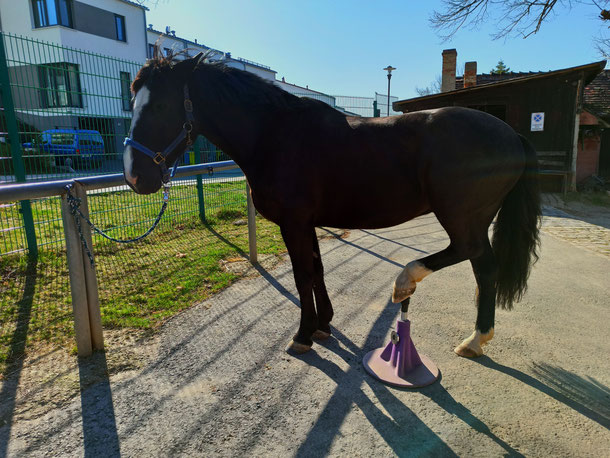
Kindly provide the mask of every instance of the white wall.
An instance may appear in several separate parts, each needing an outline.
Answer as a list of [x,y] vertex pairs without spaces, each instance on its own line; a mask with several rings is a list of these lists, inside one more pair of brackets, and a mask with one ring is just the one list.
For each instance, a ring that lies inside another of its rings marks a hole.
[[35,29],[30,0],[0,0],[0,16],[3,32],[61,45],[63,48],[12,38],[10,42],[17,45],[6,49],[9,66],[17,66],[64,62],[74,63],[79,65],[81,91],[83,92],[83,107],[49,108],[23,111],[41,116],[55,116],[59,114],[69,114],[81,116],[98,115],[129,118],[131,113],[122,109],[122,102],[120,98],[120,71],[128,72],[133,80],[138,67],[146,61],[145,11],[141,8],[116,0],[78,0],[84,3],[125,16],[126,42],[98,36],[59,25]]
[[145,61],[147,48],[145,30],[145,12],[142,8],[117,0],[77,0],[83,3],[125,16],[126,37],[127,41],[123,42],[91,34],[62,26],[53,26],[41,28],[34,28],[34,24],[31,1],[27,0],[0,0],[0,18],[2,22],[2,31],[76,48],[123,59],[141,62]]

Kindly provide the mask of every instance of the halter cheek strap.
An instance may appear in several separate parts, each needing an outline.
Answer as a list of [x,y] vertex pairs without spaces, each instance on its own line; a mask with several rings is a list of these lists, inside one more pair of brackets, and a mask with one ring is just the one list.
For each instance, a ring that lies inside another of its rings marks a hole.
[[170,181],[174,176],[177,169],[178,161],[177,159],[170,174],[167,166],[166,159],[181,142],[186,139],[186,145],[185,152],[192,144],[191,134],[193,127],[194,116],[193,115],[193,105],[190,99],[189,92],[187,84],[185,84],[183,90],[184,96],[185,122],[182,130],[174,140],[161,152],[154,152],[147,147],[127,136],[124,141],[124,146],[130,146],[138,150],[151,158],[155,164],[160,167],[164,186],[168,187]]

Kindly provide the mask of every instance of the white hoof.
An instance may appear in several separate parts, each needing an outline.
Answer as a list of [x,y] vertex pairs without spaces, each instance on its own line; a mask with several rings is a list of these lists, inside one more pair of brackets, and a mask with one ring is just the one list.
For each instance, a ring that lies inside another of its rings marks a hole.
[[290,352],[294,353],[301,354],[308,352],[311,348],[311,346],[306,345],[296,342],[292,339],[286,348],[286,352]]
[[421,281],[433,271],[427,268],[419,261],[413,261],[409,263],[399,275],[395,281],[392,296],[392,302],[399,303],[412,295],[415,291],[416,287],[416,283]]
[[458,346],[453,350],[457,355],[468,358],[478,357],[483,355],[483,351],[482,346],[492,339],[494,335],[494,330],[492,327],[487,334],[483,334],[477,330],[468,338],[466,339]]

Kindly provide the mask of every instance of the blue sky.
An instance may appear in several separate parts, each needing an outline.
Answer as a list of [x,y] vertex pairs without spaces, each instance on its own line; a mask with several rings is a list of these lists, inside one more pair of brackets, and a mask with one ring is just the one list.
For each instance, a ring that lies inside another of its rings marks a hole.
[[388,65],[396,67],[392,81],[392,94],[403,98],[416,97],[415,88],[428,86],[441,72],[441,50],[455,47],[458,52],[458,67],[471,60],[477,60],[479,72],[488,72],[501,59],[514,71],[554,70],[601,60],[592,38],[601,34],[602,26],[594,7],[577,4],[569,13],[562,9],[544,25],[539,33],[526,39],[514,38],[493,41],[490,36],[494,29],[491,23],[478,30],[463,29],[447,43],[442,41],[427,21],[435,7],[439,7],[440,0],[417,1],[401,0],[311,0],[307,1],[279,0],[148,0],[143,3],[151,9],[147,13],[147,21],[160,31],[169,25],[180,36],[231,53],[235,57],[241,57],[267,65],[276,70],[278,78],[285,77],[286,81],[334,95],[371,96],[376,92],[386,93],[387,79],[382,69]]

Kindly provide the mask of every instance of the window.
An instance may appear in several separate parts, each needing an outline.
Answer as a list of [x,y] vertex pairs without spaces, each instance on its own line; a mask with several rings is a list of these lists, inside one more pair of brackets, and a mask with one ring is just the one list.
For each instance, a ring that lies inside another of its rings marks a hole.
[[155,45],[153,44],[148,44],[148,57],[152,59],[153,57],[154,59],[155,49]]
[[170,57],[172,54],[172,50],[169,48],[164,48],[164,52],[166,57]]
[[75,134],[73,133],[57,132],[51,133],[51,143],[55,145],[74,145]]
[[32,0],[35,27],[38,28],[57,25],[60,25],[72,28],[73,27],[72,18],[72,0]]
[[55,63],[53,64],[43,65],[39,67],[39,73],[41,89],[41,100],[42,106],[46,108],[57,107],[82,107],[82,98],[78,65],[70,63]]
[[125,42],[126,40],[125,23],[125,17],[120,15],[115,15],[116,36],[116,40]]
[[131,111],[131,95],[130,84],[131,80],[130,73],[126,72],[120,72],[121,95],[122,103],[122,107],[124,111]]

